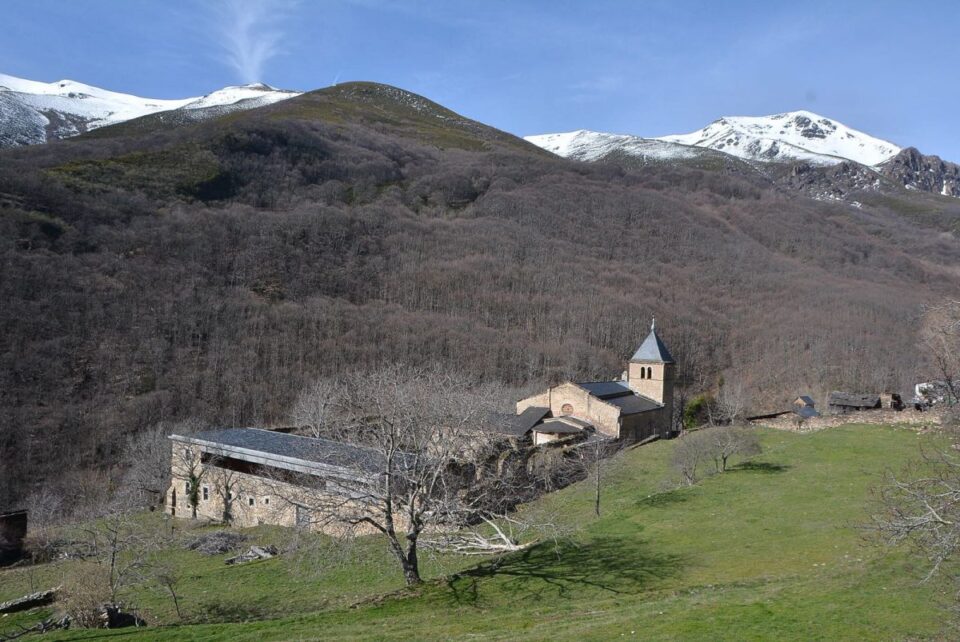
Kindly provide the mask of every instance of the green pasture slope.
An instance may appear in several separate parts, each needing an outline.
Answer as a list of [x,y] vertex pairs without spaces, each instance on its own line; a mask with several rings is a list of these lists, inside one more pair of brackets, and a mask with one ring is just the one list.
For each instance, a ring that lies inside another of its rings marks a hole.
[[[608,468],[601,518],[593,517],[591,483],[583,483],[548,497],[544,504],[577,526],[574,542],[557,549],[549,542],[497,563],[450,562],[432,569],[432,579],[415,591],[399,590],[380,599],[362,601],[363,597],[387,593],[401,586],[399,575],[373,543],[359,545],[356,563],[305,577],[290,571],[291,560],[272,560],[242,568],[224,567],[222,561],[180,551],[174,561],[193,570],[182,588],[185,615],[196,623],[199,606],[218,595],[236,610],[205,611],[208,620],[242,617],[244,604],[258,620],[241,623],[204,623],[150,628],[141,632],[71,631],[44,639],[84,639],[217,640],[471,639],[688,640],[950,640],[943,608],[952,593],[942,581],[920,585],[925,568],[901,553],[887,555],[863,542],[856,528],[865,518],[869,492],[886,468],[897,468],[919,454],[920,436],[910,430],[873,426],[850,426],[804,435],[763,430],[764,454],[730,472],[710,478],[693,488],[662,492],[671,441],[631,450]],[[160,621],[173,621],[171,608],[159,593],[144,591],[139,600]],[[361,561],[367,552],[377,558],[373,563]]]

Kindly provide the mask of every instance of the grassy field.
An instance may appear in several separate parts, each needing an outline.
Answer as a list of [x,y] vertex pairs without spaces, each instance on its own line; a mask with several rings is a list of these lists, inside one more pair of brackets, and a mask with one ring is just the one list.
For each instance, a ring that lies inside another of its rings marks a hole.
[[[576,526],[574,540],[557,548],[551,541],[499,562],[471,563],[450,559],[430,563],[428,584],[414,591],[400,590],[401,578],[377,541],[359,542],[347,562],[305,572],[302,559],[289,557],[229,568],[221,560],[184,551],[169,554],[166,561],[186,570],[181,589],[184,615],[191,624],[112,632],[72,631],[48,639],[136,638],[164,640],[463,639],[852,640],[949,639],[942,606],[950,597],[949,587],[935,583],[920,585],[924,567],[900,553],[889,555],[863,542],[856,526],[865,519],[870,487],[878,484],[882,472],[917,456],[920,437],[908,430],[873,426],[851,426],[805,435],[763,431],[764,454],[730,472],[707,479],[696,487],[663,492],[670,441],[626,452],[608,471],[601,518],[594,518],[590,483],[574,486],[545,499],[542,504]],[[176,622],[169,599],[153,588],[132,596],[151,622]],[[0,600],[23,591],[27,570],[0,573]],[[253,534],[263,541],[290,535],[262,528]],[[33,572],[52,582],[59,567],[52,565]],[[249,622],[215,623],[246,618]]]

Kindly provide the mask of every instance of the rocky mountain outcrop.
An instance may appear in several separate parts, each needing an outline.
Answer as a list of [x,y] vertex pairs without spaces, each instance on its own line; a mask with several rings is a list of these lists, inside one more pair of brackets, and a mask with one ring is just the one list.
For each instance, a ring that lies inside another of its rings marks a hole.
[[938,193],[949,196],[960,197],[960,165],[945,161],[934,155],[924,155],[912,146],[904,149],[895,156],[877,167],[878,171],[885,176],[909,189]]

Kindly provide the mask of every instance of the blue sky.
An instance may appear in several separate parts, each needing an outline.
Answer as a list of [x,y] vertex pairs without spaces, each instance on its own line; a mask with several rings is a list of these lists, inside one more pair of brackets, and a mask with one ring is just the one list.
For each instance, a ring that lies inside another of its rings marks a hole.
[[72,79],[114,90],[160,98],[183,97],[254,79],[284,88],[311,89],[349,80],[371,80],[392,84],[424,95],[463,114],[514,133],[527,134],[586,129],[652,136],[692,131],[723,115],[758,115],[805,108],[893,142],[960,162],[957,65],[960,55],[960,1],[803,1],[594,0],[590,2],[499,0],[338,0],[3,0],[4,37],[0,42],[0,71],[36,80]]

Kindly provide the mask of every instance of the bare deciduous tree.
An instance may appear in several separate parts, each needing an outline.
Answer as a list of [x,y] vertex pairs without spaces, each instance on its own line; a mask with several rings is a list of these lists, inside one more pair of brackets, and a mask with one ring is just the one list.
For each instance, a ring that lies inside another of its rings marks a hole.
[[[191,507],[191,518],[196,520],[201,496],[201,487],[208,470],[201,461],[201,454],[198,449],[185,447],[174,444],[172,451],[174,465],[179,471],[184,481],[184,490],[187,504]],[[179,489],[175,488],[174,493]]]
[[84,564],[93,564],[96,568],[96,572],[101,578],[110,602],[116,605],[120,592],[126,587],[144,580],[149,566],[149,554],[158,548],[159,534],[153,532],[122,510],[113,509],[103,518],[81,529],[82,538],[76,543],[77,548],[76,554],[84,560]]
[[744,417],[748,401],[746,392],[742,380],[738,378],[732,381],[723,381],[719,387],[718,393],[713,403],[708,405],[709,420],[712,425],[727,425],[741,421]]
[[319,437],[329,432],[329,423],[337,411],[336,405],[341,396],[341,383],[331,378],[321,378],[313,381],[303,388],[293,404],[288,416],[290,421],[293,425],[307,430],[311,436]]
[[206,482],[213,486],[213,491],[220,499],[222,508],[221,515],[221,520],[226,526],[233,522],[233,508],[242,491],[240,474],[233,470],[217,465],[217,457],[204,466]]
[[682,436],[675,440],[671,461],[671,466],[680,476],[683,483],[687,485],[695,485],[700,479],[700,467],[713,458],[710,438],[705,428],[700,430],[685,432]]
[[924,453],[921,461],[908,467],[898,475],[888,473],[882,486],[874,490],[875,509],[864,529],[886,546],[894,546],[909,543],[930,560],[931,566],[924,581],[933,577],[945,562],[954,557],[960,549],[960,458],[955,453],[942,450]]
[[725,472],[730,458],[737,455],[742,456],[749,456],[760,454],[761,450],[759,439],[755,431],[747,427],[741,426],[718,426],[707,429],[705,432],[709,439],[713,457],[717,472]]
[[520,521],[502,518],[528,490],[518,487],[519,477],[496,473],[497,438],[487,429],[491,412],[498,409],[498,388],[479,385],[455,372],[388,366],[374,372],[348,375],[328,408],[335,408],[337,420],[325,422],[322,436],[367,450],[369,474],[319,482],[326,492],[314,493],[306,502],[299,496],[300,510],[308,510],[312,524],[345,536],[368,531],[383,534],[409,585],[420,583],[420,541],[429,535],[429,549],[497,552],[522,548],[516,538]]
[[762,451],[756,432],[746,427],[738,426],[713,426],[686,433],[676,440],[671,460],[672,467],[680,476],[682,483],[692,485],[698,482],[703,474],[702,466],[711,460],[714,464],[715,472],[720,473],[725,471],[731,458],[736,455],[745,456],[755,455]]
[[942,380],[947,389],[950,403],[957,403],[960,399],[960,301],[948,301],[938,306],[932,306],[925,309],[921,329],[921,348],[928,362]]
[[171,433],[186,435],[192,434],[204,426],[200,420],[192,418],[177,422],[160,422],[141,432],[128,437],[123,450],[123,465],[127,467],[120,490],[120,499],[132,508],[162,503],[170,482],[171,458],[171,445],[167,437]]

